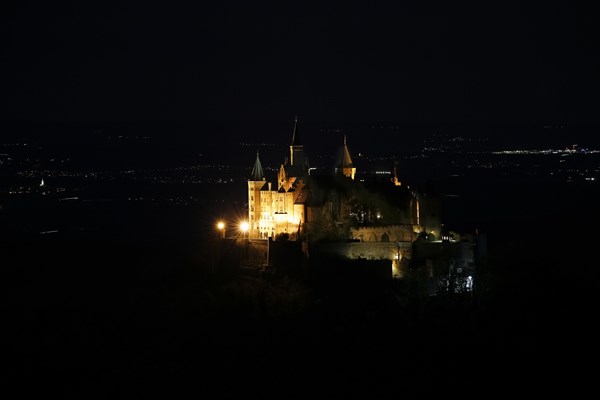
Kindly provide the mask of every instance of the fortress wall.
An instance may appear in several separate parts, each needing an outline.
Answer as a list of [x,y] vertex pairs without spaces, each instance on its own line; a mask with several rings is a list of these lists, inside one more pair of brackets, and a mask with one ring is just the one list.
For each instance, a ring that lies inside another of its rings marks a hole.
[[392,225],[388,226],[351,228],[351,234],[352,238],[361,240],[361,242],[393,242],[412,241],[416,240],[417,236],[415,232],[416,228],[411,225]]
[[412,242],[408,241],[402,242],[345,242],[320,244],[318,248],[325,253],[332,254],[342,257],[352,259],[383,260],[392,260],[396,259],[399,250],[402,258],[412,258]]

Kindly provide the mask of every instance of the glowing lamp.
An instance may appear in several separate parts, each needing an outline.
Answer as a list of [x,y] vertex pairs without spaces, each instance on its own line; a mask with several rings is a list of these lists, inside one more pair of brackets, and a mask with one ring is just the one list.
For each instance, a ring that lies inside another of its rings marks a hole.
[[217,224],[217,228],[221,233],[221,238],[225,239],[225,223],[223,221],[219,221]]

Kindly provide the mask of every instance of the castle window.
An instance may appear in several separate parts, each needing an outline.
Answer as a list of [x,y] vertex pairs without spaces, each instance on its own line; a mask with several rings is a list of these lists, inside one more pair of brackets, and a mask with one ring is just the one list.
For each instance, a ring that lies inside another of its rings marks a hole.
[[381,238],[381,241],[384,242],[389,242],[389,235],[386,233],[384,233]]

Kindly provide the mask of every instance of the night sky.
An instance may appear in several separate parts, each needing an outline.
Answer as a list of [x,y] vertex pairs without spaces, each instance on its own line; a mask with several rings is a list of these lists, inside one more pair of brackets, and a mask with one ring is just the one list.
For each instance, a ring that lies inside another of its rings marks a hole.
[[281,2],[274,4],[219,2],[185,2],[130,1],[71,4],[27,1],[1,7],[1,120],[44,121],[125,121],[290,120],[296,112],[306,121],[510,122],[598,123],[600,75],[596,17],[592,11],[569,2],[549,3],[528,7],[510,2],[459,4],[455,2],[359,2]]

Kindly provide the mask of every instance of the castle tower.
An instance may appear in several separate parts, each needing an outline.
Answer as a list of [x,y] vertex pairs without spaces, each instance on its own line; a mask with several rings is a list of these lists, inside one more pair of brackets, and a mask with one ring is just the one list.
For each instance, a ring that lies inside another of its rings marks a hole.
[[304,152],[304,148],[302,142],[298,133],[298,121],[296,115],[294,122],[294,126],[292,135],[292,139],[290,147],[290,160],[289,165],[292,167],[290,172],[292,176],[304,176],[308,168],[308,163]]
[[264,173],[259,157],[258,150],[257,153],[255,163],[251,173],[250,179],[248,181],[248,221],[249,227],[248,238],[257,238],[260,234],[260,227],[259,225],[261,217],[261,190],[266,184]]
[[394,186],[401,186],[401,183],[398,178],[397,169],[397,162],[398,161],[394,160],[392,168],[391,173],[392,176],[391,181]]
[[339,174],[351,179],[354,180],[356,169],[353,164],[347,145],[347,139],[345,134],[344,136],[344,141],[343,146],[339,160],[336,169],[336,174]]

